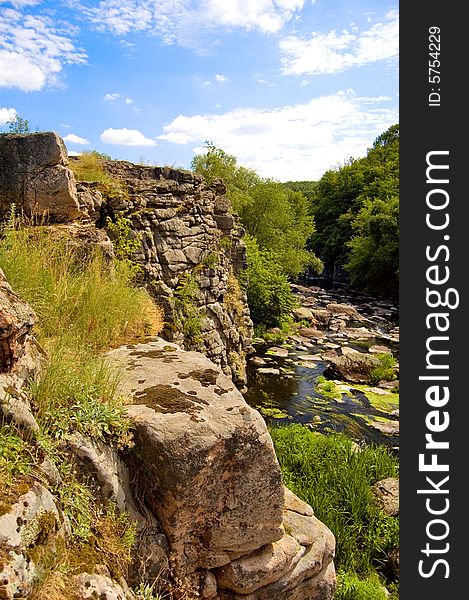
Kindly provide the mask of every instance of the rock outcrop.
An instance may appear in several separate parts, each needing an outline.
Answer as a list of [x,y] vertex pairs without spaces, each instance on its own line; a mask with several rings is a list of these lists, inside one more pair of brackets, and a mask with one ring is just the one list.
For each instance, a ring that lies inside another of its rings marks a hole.
[[[104,168],[113,181],[118,182],[120,191],[102,201],[100,223],[104,225],[107,218],[127,218],[140,244],[132,258],[142,269],[142,281],[154,298],[164,309],[167,326],[163,334],[166,339],[181,344],[186,348],[203,352],[239,384],[245,383],[245,354],[250,349],[252,326],[245,294],[240,288],[236,278],[246,266],[246,249],[242,237],[243,233],[231,211],[231,206],[225,195],[226,189],[222,182],[216,181],[210,186],[205,185],[199,175],[188,171],[165,168],[140,166],[121,161],[105,161]],[[97,194],[95,185],[82,183],[82,188],[92,197]]]
[[74,175],[67,167],[68,163],[67,151],[62,140],[57,134],[50,132],[29,134],[4,134],[0,136],[0,215],[8,213],[11,209],[11,205],[15,204],[15,210],[27,217],[40,222],[44,219],[54,222],[64,222],[73,220],[84,216],[79,206]]
[[[88,224],[88,237],[92,228],[105,229],[109,218],[113,221],[127,218],[131,228],[130,235],[138,243],[132,259],[141,267],[141,281],[165,311],[165,338],[206,354],[241,386],[245,383],[245,355],[251,351],[252,326],[245,294],[240,288],[236,278],[246,266],[246,251],[240,228],[225,195],[226,188],[220,180],[207,187],[198,175],[189,171],[136,165],[128,162],[101,160],[108,182],[75,182],[64,143],[55,132],[31,134],[7,134],[0,136],[0,220],[8,218],[13,204],[16,215],[23,215],[31,223],[69,223],[80,237],[80,229],[74,221]],[[106,243],[101,240],[100,244],[107,254]],[[113,232],[111,227],[108,231],[112,239]]]
[[215,364],[199,353],[187,351],[158,338],[148,342],[112,350],[107,356],[124,374],[120,389],[131,401],[127,411],[135,426],[135,447],[128,457],[129,470],[137,475],[137,494],[157,517],[168,540],[173,573],[195,597],[234,600],[248,599],[255,600],[302,598],[324,600],[331,599],[336,586],[332,560],[335,548],[334,536],[313,514],[311,507],[284,488],[273,446],[264,421],[258,412],[248,406],[232,382]]

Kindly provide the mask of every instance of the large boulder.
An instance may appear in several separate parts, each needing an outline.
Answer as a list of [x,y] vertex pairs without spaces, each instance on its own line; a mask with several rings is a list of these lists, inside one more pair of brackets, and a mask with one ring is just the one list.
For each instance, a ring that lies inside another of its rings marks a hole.
[[50,220],[54,222],[67,222],[83,216],[78,200],[74,175],[67,167],[68,161],[66,148],[61,138],[54,131],[29,134],[5,134],[0,137],[0,218],[7,216],[11,209],[11,205],[15,204],[15,210],[29,218]]
[[119,348],[109,353],[109,359],[124,370],[125,375],[120,391],[131,398],[127,411],[135,426],[135,447],[132,453],[132,469],[137,472],[145,501],[159,520],[170,544],[172,560],[178,574],[184,576],[200,569],[212,569],[229,563],[233,557],[248,554],[283,537],[282,514],[284,494],[280,470],[266,425],[259,413],[249,407],[231,381],[215,364],[199,353],[184,351],[156,337],[152,342]]
[[367,353],[363,353],[347,347],[347,352],[340,355],[329,354],[327,358],[329,365],[325,373],[329,377],[354,383],[367,384],[371,384],[371,372],[375,367],[379,365],[379,360],[373,355]]

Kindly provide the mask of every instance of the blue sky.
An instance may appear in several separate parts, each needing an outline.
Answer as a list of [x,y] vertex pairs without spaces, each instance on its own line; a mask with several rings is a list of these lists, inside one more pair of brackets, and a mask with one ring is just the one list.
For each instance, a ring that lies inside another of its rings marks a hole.
[[63,137],[70,153],[96,149],[118,159],[188,168],[194,153],[202,152],[207,139],[237,157],[239,164],[255,169],[260,175],[281,180],[318,180],[327,169],[343,163],[348,157],[362,157],[378,135],[398,120],[398,1],[379,0],[100,0],[63,0],[55,3],[42,0],[0,0],[0,127],[17,114],[28,120],[32,130],[55,130]]

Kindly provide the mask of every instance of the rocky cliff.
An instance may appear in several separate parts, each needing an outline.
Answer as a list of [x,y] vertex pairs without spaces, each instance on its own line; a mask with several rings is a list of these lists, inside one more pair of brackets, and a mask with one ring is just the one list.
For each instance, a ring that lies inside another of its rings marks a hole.
[[106,177],[105,181],[76,182],[73,172],[68,167],[69,161],[63,141],[54,133],[38,133],[27,135],[0,135],[0,218],[8,216],[12,205],[31,222],[61,223],[79,221],[105,229],[109,222],[125,219],[130,225],[130,235],[138,242],[131,258],[141,267],[141,281],[165,311],[166,328],[163,336],[188,348],[202,351],[241,385],[245,382],[244,368],[246,351],[250,350],[252,327],[245,296],[235,279],[245,267],[246,252],[241,229],[232,214],[223,182],[216,182],[208,188],[199,176],[189,171],[135,165],[121,161],[101,161]]
[[[5,215],[13,202],[32,223],[39,219],[62,223],[48,228],[51,236],[66,228],[78,251],[86,251],[89,244],[102,247],[109,261],[113,259],[107,236],[95,228],[126,217],[132,225],[130,237],[139,241],[133,258],[142,268],[142,281],[165,307],[168,324],[165,338],[151,338],[110,351],[107,358],[121,374],[120,391],[127,399],[126,413],[133,425],[135,447],[124,452],[114,445],[77,433],[68,434],[61,449],[72,467],[95,492],[97,506],[115,505],[118,511],[128,514],[137,527],[130,569],[120,578],[100,563],[101,541],[96,538],[69,582],[70,589],[62,597],[117,599],[136,598],[131,588],[168,582],[174,598],[218,600],[331,600],[335,590],[334,555],[335,541],[331,532],[314,516],[312,509],[284,487],[273,445],[261,415],[247,405],[230,375],[242,383],[242,367],[251,327],[247,306],[234,277],[243,264],[245,247],[220,182],[209,188],[190,172],[108,162],[105,166],[113,184],[107,194],[94,183],[76,185],[60,140],[54,133],[2,137],[0,165],[8,165],[8,175],[3,174],[0,204]],[[31,308],[18,297],[0,273],[0,423],[23,438],[34,458],[34,471],[0,499],[0,598],[30,597],[52,558],[67,550],[68,523],[64,511],[63,483],[44,442],[26,386],[36,377],[47,358],[35,342],[32,330],[36,318]],[[66,168],[62,185],[45,185],[47,169]],[[184,325],[192,319],[201,326],[189,340],[183,340]],[[182,349],[175,338],[204,352]],[[32,147],[43,159],[28,157]]]

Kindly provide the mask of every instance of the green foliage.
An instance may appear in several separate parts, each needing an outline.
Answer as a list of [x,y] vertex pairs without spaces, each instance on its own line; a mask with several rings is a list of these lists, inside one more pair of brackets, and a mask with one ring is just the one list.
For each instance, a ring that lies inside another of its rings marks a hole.
[[256,241],[248,235],[246,241],[248,252],[248,267],[242,276],[247,292],[247,296],[252,318],[255,323],[259,323],[269,327],[281,326],[289,319],[291,311],[296,305],[288,280],[277,260],[276,256],[270,251],[260,249]]
[[350,249],[350,256],[344,267],[349,271],[352,284],[362,288],[368,292],[379,292],[389,297],[397,297],[399,289],[399,202],[398,196],[390,196],[385,200],[367,198],[352,223],[354,235],[347,245]]
[[379,364],[371,370],[370,375],[370,379],[373,384],[377,384],[379,381],[383,380],[390,381],[396,378],[394,369],[396,365],[396,361],[391,353],[380,353],[376,354]]
[[342,572],[337,573],[338,584],[337,589],[333,600],[387,600],[386,592],[382,582],[380,580],[378,575],[374,573],[362,579],[354,573]]
[[8,133],[13,134],[23,134],[30,133],[30,125],[28,120],[24,119],[18,114],[7,122],[8,128]]
[[377,138],[365,157],[358,160],[350,159],[340,169],[326,171],[313,191],[311,208],[317,228],[309,244],[328,266],[337,264],[348,269],[353,284],[369,292],[396,297],[398,286],[398,251],[399,229],[398,223],[399,199],[399,125],[394,125]]
[[286,485],[312,506],[317,517],[331,529],[336,538],[336,566],[343,571],[356,573],[362,577],[370,574],[375,570],[385,569],[388,552],[398,545],[399,523],[398,518],[386,516],[373,500],[371,486],[380,479],[398,475],[398,463],[386,448],[369,446],[357,452],[353,449],[351,440],[342,435],[326,436],[312,432],[302,425],[295,424],[290,426],[271,428],[271,433]]
[[[140,241],[138,237],[133,231],[131,227],[132,224],[130,220],[122,216],[117,216],[114,220],[109,217],[106,218],[106,229],[112,242],[115,255],[118,260],[125,261],[130,261],[133,255],[140,247]],[[135,267],[139,271],[139,267]]]
[[202,341],[202,328],[203,314],[197,304],[197,296],[199,289],[196,272],[181,277],[178,285],[174,292],[176,315],[176,320],[179,328],[183,333],[185,342],[189,347],[193,347]]
[[192,162],[192,169],[202,175],[208,183],[220,178],[227,184],[227,194],[247,233],[256,240],[260,249],[272,253],[285,274],[295,276],[309,267],[319,272],[322,267],[320,261],[305,248],[307,239],[314,231],[313,219],[309,213],[307,200],[303,194],[271,179],[262,178],[253,171],[237,165],[237,159],[207,141],[205,154],[195,156]]
[[103,161],[103,155],[102,155],[96,151],[82,152],[79,156],[70,160],[70,167],[78,181],[99,182],[108,183],[111,179],[104,170]]

